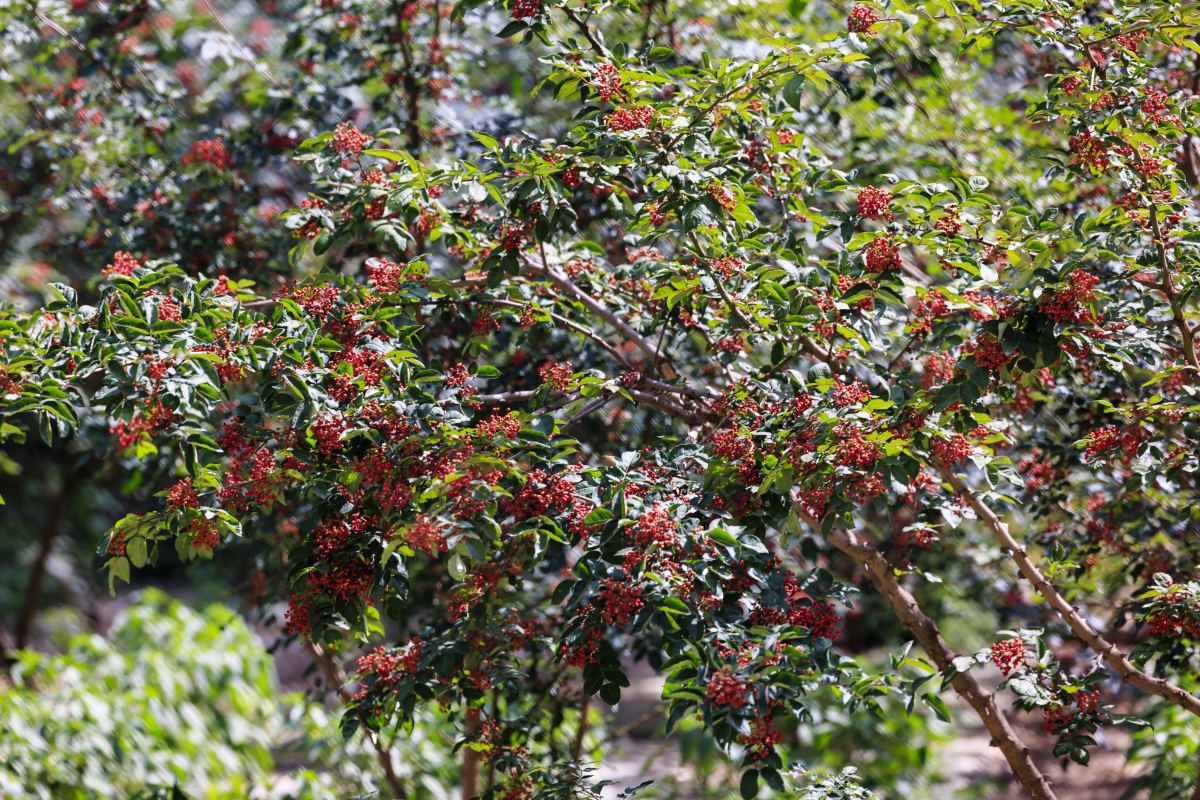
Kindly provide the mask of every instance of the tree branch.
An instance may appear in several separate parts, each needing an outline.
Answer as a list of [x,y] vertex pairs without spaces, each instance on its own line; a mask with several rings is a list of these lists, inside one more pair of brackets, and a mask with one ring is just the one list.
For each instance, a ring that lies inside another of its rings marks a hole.
[[1093,650],[1101,654],[1104,658],[1125,681],[1148,693],[1161,697],[1200,717],[1200,698],[1163,679],[1150,676],[1136,668],[1123,653],[1094,630],[1048,581],[1028,556],[1025,550],[1010,534],[1007,525],[984,503],[972,494],[970,488],[950,469],[941,463],[937,465],[943,476],[968,503],[991,530],[998,543],[1014,560],[1023,576],[1033,584],[1039,592],[1060,615],[1075,634]]
[[[872,585],[887,602],[906,629],[915,637],[931,660],[944,672],[951,667],[955,655],[942,638],[935,621],[924,614],[913,596],[899,584],[892,568],[875,547],[858,541],[852,533],[835,527],[825,538],[854,561]],[[959,695],[976,711],[992,737],[991,744],[999,748],[1027,794],[1034,800],[1055,800],[1056,796],[1045,777],[1033,761],[1030,748],[1020,739],[996,704],[993,694],[985,692],[974,677],[966,672],[959,672],[950,682]],[[797,509],[799,517],[815,530],[821,531],[820,523],[810,515]]]
[[[317,643],[313,642],[311,638],[304,636],[302,641],[330,687],[344,703],[349,703],[353,696],[345,686],[347,679],[345,674]],[[379,737],[368,732],[368,736],[375,748],[379,763],[384,773],[385,781],[396,800],[407,800],[407,793],[394,770],[390,750]]]

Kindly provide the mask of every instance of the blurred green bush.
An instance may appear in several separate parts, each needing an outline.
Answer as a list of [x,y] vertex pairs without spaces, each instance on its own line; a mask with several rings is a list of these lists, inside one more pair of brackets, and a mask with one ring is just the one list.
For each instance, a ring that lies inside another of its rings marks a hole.
[[[10,800],[102,800],[149,795],[170,798],[174,786],[192,798],[252,800],[330,800],[380,788],[377,758],[360,737],[346,744],[338,730],[338,715],[297,695],[279,696],[272,657],[239,614],[219,604],[197,609],[148,589],[115,620],[108,639],[95,635],[74,636],[63,656],[21,651],[9,685],[0,684],[0,796]],[[446,800],[457,781],[456,765],[444,757],[447,750],[439,717],[427,716],[392,746],[394,765],[412,800]],[[287,771],[276,770],[277,762],[294,766]]]

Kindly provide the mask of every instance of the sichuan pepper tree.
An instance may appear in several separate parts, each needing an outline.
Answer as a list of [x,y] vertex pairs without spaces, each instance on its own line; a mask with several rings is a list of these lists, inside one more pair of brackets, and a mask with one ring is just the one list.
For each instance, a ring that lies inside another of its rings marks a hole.
[[[694,713],[722,744],[744,750],[742,794],[783,787],[777,721],[790,714],[804,724],[809,695],[833,691],[855,709],[893,692],[947,714],[938,692],[953,689],[979,717],[1031,798],[1056,796],[1025,745],[971,669],[993,661],[1021,711],[1039,711],[1059,754],[1086,765],[1096,728],[1122,721],[1100,684],[1111,675],[1194,716],[1200,702],[1180,678],[1193,669],[1200,608],[1194,574],[1195,371],[1195,131],[1190,122],[1197,22],[1176,6],[1041,3],[847,9],[843,30],[809,42],[766,37],[757,57],[687,59],[655,40],[607,43],[603,9],[518,3],[494,10],[510,18],[501,34],[541,50],[537,98],[561,108],[551,137],[477,135],[453,157],[424,157],[410,128],[361,129],[344,120],[298,145],[294,162],[309,171],[310,196],[282,217],[295,245],[277,269],[305,276],[268,293],[130,242],[87,287],[53,283],[51,304],[5,317],[4,435],[54,441],[86,432],[117,458],[139,463],[159,491],[158,506],[124,518],[101,543],[110,583],[159,558],[201,559],[241,538],[271,541],[290,632],[304,639],[351,706],[346,735],[362,730],[380,748],[430,702],[459,719],[466,796],[582,792],[581,723],[564,734],[563,719],[585,715],[591,695],[616,704],[627,681],[621,655],[644,658],[666,677],[667,729]],[[877,62],[919,27],[938,29],[972,59],[989,48],[1020,47],[1042,75],[1022,86],[1025,117],[1045,135],[1040,178],[1051,197],[968,171],[932,182],[902,163],[844,171],[807,128],[808,114],[839,89],[870,82]],[[956,549],[985,538],[1046,609],[975,654],[953,653],[914,593]],[[833,647],[853,589],[824,566],[849,561],[928,657],[899,653],[887,672],[868,673]],[[620,421],[644,414],[638,446],[614,448],[594,420]],[[194,142],[185,167],[228,168],[222,148]],[[1066,637],[1096,656],[1066,664],[1053,648]],[[483,13],[462,2],[446,25]],[[353,677],[340,674],[339,654],[355,657]],[[1137,647],[1112,643],[1131,624]]]

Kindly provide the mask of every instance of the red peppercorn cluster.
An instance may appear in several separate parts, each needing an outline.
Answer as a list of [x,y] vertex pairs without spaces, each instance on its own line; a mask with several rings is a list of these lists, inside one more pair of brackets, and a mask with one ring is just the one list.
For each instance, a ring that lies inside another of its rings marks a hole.
[[622,81],[619,70],[615,66],[604,64],[596,69],[591,82],[599,95],[601,102],[607,103],[614,96],[622,92]]
[[875,32],[871,30],[872,26],[878,22],[880,18],[878,14],[872,7],[864,5],[859,5],[854,8],[848,17],[847,23],[847,27],[850,32],[864,34],[870,36],[874,36]]
[[866,187],[860,191],[858,198],[858,213],[859,218],[877,220],[884,219],[891,221],[895,218],[889,207],[893,196],[890,190],[876,187]]
[[421,208],[416,226],[417,233],[426,238],[432,231],[443,219],[442,215],[434,208],[431,207]]
[[480,422],[476,427],[477,433],[488,438],[492,438],[499,434],[508,439],[515,438],[520,429],[521,424],[514,411],[502,416],[497,412],[491,417]]
[[708,189],[709,194],[721,207],[727,213],[731,213],[736,207],[737,203],[735,195],[720,184],[713,184]]
[[536,16],[541,11],[541,4],[539,0],[514,0],[511,9],[512,17],[519,20]]
[[311,428],[312,435],[316,443],[316,451],[324,456],[330,456],[342,449],[343,445],[341,438],[348,426],[345,420],[340,417],[328,415],[320,417],[312,423]]
[[900,269],[899,249],[898,245],[894,244],[889,236],[885,235],[875,238],[866,246],[865,261],[867,271],[876,274],[891,270],[896,270]]
[[1121,431],[1114,427],[1108,427],[1091,433],[1092,440],[1085,450],[1084,460],[1089,462],[1113,453],[1117,450],[1121,451],[1123,460],[1127,462],[1132,460],[1141,444],[1142,436],[1139,432],[1131,430]]
[[747,753],[753,762],[761,762],[774,752],[775,746],[781,742],[783,737],[781,732],[776,729],[773,718],[761,716],[750,722],[750,734],[739,734],[738,743],[746,748]]
[[1096,138],[1092,131],[1086,130],[1080,134],[1071,138],[1068,143],[1068,149],[1072,154],[1071,163],[1081,164],[1093,173],[1103,174],[1112,169],[1109,148]]
[[362,151],[365,145],[371,140],[355,126],[348,122],[339,124],[335,130],[332,146],[335,152],[344,154],[351,153],[356,154]]
[[549,361],[538,370],[544,383],[548,385],[552,391],[569,392],[573,384],[573,375],[570,361],[559,365]]
[[725,257],[712,260],[711,265],[715,270],[721,273],[722,277],[728,280],[743,273],[745,268],[745,263],[742,259],[733,257]]
[[622,628],[646,605],[640,596],[640,587],[633,583],[610,578],[602,581],[599,596],[603,604],[603,618],[607,624]]
[[506,508],[519,520],[544,514],[551,508],[568,509],[574,505],[575,497],[573,485],[560,476],[551,476],[539,469],[529,473],[527,481],[511,500],[505,503]]
[[134,270],[141,267],[143,264],[130,253],[118,251],[114,255],[113,263],[107,266],[101,273],[103,277],[108,278],[114,275],[127,276],[131,276]]
[[182,320],[181,308],[179,304],[170,299],[163,299],[158,305],[158,317],[160,321],[181,322]]
[[657,210],[660,203],[656,202],[649,204],[645,207],[649,220],[652,225],[660,225],[666,222],[667,214]]
[[215,522],[204,517],[197,517],[189,522],[186,530],[190,537],[192,546],[197,550],[205,550],[210,552],[221,542]]
[[744,351],[744,343],[741,337],[736,336],[732,336],[719,340],[713,344],[713,350],[717,352],[736,354]]
[[220,138],[209,140],[200,140],[193,142],[188,152],[183,155],[180,160],[183,165],[188,166],[196,162],[207,163],[218,169],[228,169],[232,164],[232,156],[226,151],[224,140]]
[[405,530],[403,535],[405,540],[416,550],[425,550],[430,556],[435,557],[446,548],[445,527],[435,521],[430,521],[427,516],[423,515],[416,518]]
[[492,316],[491,310],[485,307],[480,309],[472,325],[472,336],[486,337],[494,331],[500,331],[500,325],[499,320]]
[[837,407],[842,408],[858,403],[868,402],[872,396],[867,386],[860,381],[856,380],[852,383],[839,382],[835,385],[833,402]]
[[992,660],[1005,676],[1009,675],[1013,670],[1023,665],[1026,655],[1025,645],[1021,639],[1013,638],[993,645],[991,649],[991,656]]
[[943,355],[936,353],[930,353],[923,362],[922,388],[927,389],[949,380],[954,376],[954,370],[955,358],[951,355]]
[[748,703],[746,696],[748,688],[747,684],[733,675],[732,668],[724,667],[709,680],[706,689],[706,697],[709,703],[714,706],[730,706],[736,708],[742,707]]
[[966,461],[974,452],[974,448],[968,440],[961,434],[955,434],[948,439],[944,438],[935,439],[932,446],[933,454],[947,466],[952,466]]
[[716,455],[730,461],[738,461],[754,450],[752,443],[748,437],[739,436],[735,429],[729,429],[720,431],[713,436],[712,443],[712,452]]
[[1055,706],[1045,708],[1043,715],[1043,727],[1046,733],[1050,734],[1054,734],[1066,728],[1070,723],[1072,715],[1068,708]]
[[194,489],[190,478],[185,478],[170,489],[167,504],[168,509],[172,511],[180,511],[186,508],[194,508],[199,506],[199,499]]
[[1160,601],[1157,605],[1155,614],[1149,618],[1147,633],[1154,636],[1199,638],[1200,634],[1200,604],[1192,594],[1179,594],[1165,598],[1165,602]]
[[823,638],[832,641],[836,640],[840,634],[838,626],[839,619],[832,606],[822,603],[815,603],[809,606],[798,605],[792,608],[788,618],[791,624],[807,628],[813,638]]
[[676,522],[668,516],[668,512],[656,503],[652,509],[643,513],[634,527],[633,541],[636,547],[647,548],[653,544],[657,544],[667,549],[674,547],[677,543],[676,536]]
[[657,113],[652,107],[643,105],[632,108],[623,107],[617,109],[605,118],[606,126],[612,131],[625,132],[649,128]]
[[945,210],[947,215],[938,219],[935,223],[934,227],[947,236],[954,236],[960,234],[962,227],[962,223],[958,216],[960,210],[958,206],[954,204],[949,204]]
[[[371,653],[358,658],[356,674],[361,677],[372,673],[376,678],[376,684],[391,685],[416,672],[423,648],[423,643],[419,637],[412,637],[402,648],[390,650],[380,645]],[[365,687],[356,695],[355,699],[361,699],[368,691]]]
[[1059,323],[1094,324],[1099,321],[1098,315],[1083,306],[1095,300],[1096,296],[1093,290],[1099,279],[1086,272],[1074,270],[1067,277],[1068,288],[1058,290],[1047,303],[1041,307],[1050,318]]
[[230,339],[230,334],[226,326],[221,326],[213,332],[214,340],[213,345],[197,345],[192,348],[192,353],[207,353],[222,356],[221,360],[213,363],[213,367],[217,372],[223,383],[236,382],[245,376],[245,369],[235,360],[236,346]]
[[1014,356],[1005,353],[999,341],[991,333],[983,333],[973,342],[975,361],[978,366],[995,371],[999,371],[1010,363]]

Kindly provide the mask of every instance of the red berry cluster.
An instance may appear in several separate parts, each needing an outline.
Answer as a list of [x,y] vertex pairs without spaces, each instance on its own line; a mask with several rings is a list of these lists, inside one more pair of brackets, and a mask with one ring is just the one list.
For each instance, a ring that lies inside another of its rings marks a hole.
[[1142,436],[1139,432],[1131,430],[1121,431],[1114,427],[1109,427],[1097,431],[1091,434],[1092,441],[1085,450],[1084,460],[1089,462],[1120,450],[1124,461],[1128,462],[1132,460],[1141,444]]
[[[371,653],[358,658],[356,673],[362,677],[372,672],[376,677],[376,684],[393,685],[403,678],[416,672],[423,648],[422,640],[418,637],[414,637],[401,649],[390,651],[382,646],[378,647]],[[354,699],[360,699],[367,693],[365,686]]]
[[220,539],[215,522],[204,517],[198,517],[189,522],[186,530],[190,537],[192,546],[198,550],[205,550],[210,552],[220,543]]
[[642,129],[649,128],[657,113],[652,107],[643,105],[632,108],[621,107],[617,109],[605,118],[606,126],[612,131],[625,132]]
[[1026,657],[1026,650],[1023,641],[1018,638],[1013,638],[993,645],[991,649],[991,656],[992,660],[1005,676],[1023,664]]
[[707,189],[710,195],[721,207],[727,213],[731,213],[736,207],[737,203],[735,195],[720,184],[713,184]]
[[335,152],[344,154],[349,153],[360,153],[370,138],[361,132],[357,127],[350,123],[340,123],[335,130],[332,146]]
[[889,207],[893,196],[889,190],[876,187],[866,187],[860,191],[858,198],[858,214],[859,218],[876,220],[883,219],[891,221],[895,218]]
[[667,550],[677,546],[676,533],[676,522],[668,516],[668,512],[656,503],[652,509],[643,513],[634,528],[633,541],[637,547],[646,548],[656,543]]
[[178,303],[170,299],[163,299],[158,305],[158,317],[160,321],[177,322],[182,322],[181,308]]
[[423,515],[417,517],[404,531],[404,539],[413,546],[414,550],[424,550],[431,556],[436,557],[446,546],[445,527],[435,521],[430,521],[427,516]]
[[221,356],[223,360],[213,363],[213,367],[224,384],[239,381],[245,374],[245,369],[234,359],[237,347],[230,339],[230,333],[226,326],[222,325],[213,332],[214,341],[213,345],[198,345],[192,348],[193,353],[207,353]]
[[199,506],[199,499],[194,489],[190,478],[185,478],[170,489],[167,504],[168,509],[174,511],[180,511],[186,508],[194,508]]
[[569,392],[573,384],[573,375],[570,361],[559,365],[549,361],[538,370],[544,382],[548,385],[552,391]]
[[552,476],[541,470],[534,470],[529,473],[526,484],[509,500],[505,504],[506,510],[512,513],[518,521],[544,514],[551,508],[566,509],[573,507],[575,498],[573,485],[560,476]]
[[730,461],[740,460],[753,450],[752,441],[747,437],[739,436],[735,429],[720,431],[713,436],[712,443],[712,450],[714,454]]
[[743,273],[745,268],[745,263],[741,258],[728,257],[715,259],[712,262],[712,267],[716,270],[721,273],[722,277],[728,280]]
[[540,12],[541,8],[540,0],[514,0],[511,9],[512,14],[515,19],[522,19],[534,17]]
[[812,638],[823,638],[832,641],[836,640],[840,634],[838,626],[839,619],[832,606],[822,603],[815,603],[809,606],[798,605],[793,607],[789,615],[789,622],[794,625],[802,626],[808,629]]
[[706,687],[706,697],[709,703],[714,706],[731,706],[737,709],[749,703],[746,697],[748,688],[747,684],[733,675],[732,668],[724,667],[721,671],[712,676]]
[[776,729],[773,718],[760,716],[750,722],[750,734],[739,734],[737,742],[745,748],[752,761],[757,762],[763,761],[774,752],[775,746],[781,742],[783,738],[782,733]]
[[1147,634],[1157,636],[1178,637],[1187,636],[1191,638],[1200,637],[1200,622],[1196,618],[1200,611],[1188,598],[1170,598],[1154,616],[1150,617]]
[[891,241],[890,236],[885,235],[876,238],[866,245],[865,262],[867,271],[876,274],[891,270],[900,270],[899,247]]
[[932,446],[934,456],[948,466],[964,462],[974,453],[974,448],[968,440],[961,434],[956,434],[948,439],[944,438],[935,439]]
[[1081,164],[1093,173],[1100,174],[1108,172],[1111,168],[1109,148],[1096,138],[1092,131],[1086,130],[1080,134],[1071,138],[1068,143],[1068,148],[1072,155],[1071,163]]
[[609,102],[610,98],[622,92],[622,81],[619,70],[612,65],[604,64],[597,68],[592,79],[592,84],[598,92],[601,102]]
[[119,251],[115,253],[113,263],[107,266],[102,272],[103,277],[108,278],[114,275],[127,276],[131,276],[134,270],[141,267],[143,264],[130,253]]
[[316,451],[323,456],[331,456],[342,449],[343,445],[341,438],[348,426],[345,420],[340,417],[327,415],[319,417],[311,426],[311,432],[316,444]]
[[877,12],[869,6],[863,5],[855,7],[848,17],[847,23],[847,27],[850,32],[865,34],[869,36],[874,36],[875,32],[871,30],[872,26],[879,21],[880,18]]
[[737,336],[733,336],[719,340],[713,344],[713,350],[717,352],[729,353],[734,354],[743,352],[744,348],[744,343],[741,337]]
[[870,400],[872,396],[867,386],[860,381],[856,380],[849,384],[839,382],[835,385],[833,402],[837,407],[842,408],[858,403],[864,403]]
[[502,416],[497,412],[491,417],[480,422],[476,427],[476,432],[488,438],[492,438],[499,434],[506,438],[515,438],[520,429],[521,424],[514,411]]
[[956,204],[951,204],[946,207],[946,216],[942,217],[935,222],[935,228],[947,236],[954,236],[960,234],[962,227],[962,223],[958,216],[960,209]]
[[1083,306],[1095,300],[1096,296],[1093,290],[1099,279],[1086,272],[1074,270],[1067,277],[1068,288],[1058,290],[1049,301],[1041,307],[1050,318],[1059,323],[1094,324],[1099,321],[1098,315]]
[[431,207],[421,208],[416,226],[417,232],[423,237],[427,237],[432,231],[442,220],[442,215],[435,209]]
[[208,163],[218,169],[228,169],[232,164],[232,156],[226,151],[224,141],[220,138],[209,140],[200,140],[193,142],[188,152],[183,155],[180,160],[185,167],[197,162]]
[[603,618],[607,624],[622,628],[646,605],[640,596],[640,587],[636,584],[609,578],[601,582],[600,599],[603,604]]

